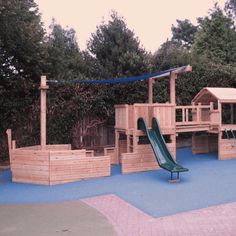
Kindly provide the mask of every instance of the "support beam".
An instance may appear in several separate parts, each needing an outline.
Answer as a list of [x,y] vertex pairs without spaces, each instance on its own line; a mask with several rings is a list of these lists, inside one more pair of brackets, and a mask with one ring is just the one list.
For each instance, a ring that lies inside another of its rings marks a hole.
[[150,78],[148,80],[148,103],[151,104],[153,103],[153,83],[152,85],[153,80],[154,79]]
[[163,74],[156,76],[153,77],[153,79],[157,79],[170,76],[171,73],[173,72],[177,74],[185,73],[187,72],[191,72],[192,70],[192,66],[188,65],[186,66],[185,66],[177,68],[171,72],[167,72]]
[[41,135],[41,150],[45,150],[46,148],[46,91],[48,88],[48,86],[46,84],[46,76],[41,76],[41,84],[40,88],[41,92],[41,106],[40,113]]
[[177,74],[175,72],[171,72],[170,75],[170,103],[175,105],[176,103],[176,98],[175,85],[175,81],[177,77]]

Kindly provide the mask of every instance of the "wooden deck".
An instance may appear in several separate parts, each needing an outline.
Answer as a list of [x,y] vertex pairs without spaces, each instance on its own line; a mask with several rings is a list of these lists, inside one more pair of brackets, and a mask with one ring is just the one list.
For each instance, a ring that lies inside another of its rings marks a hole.
[[203,131],[210,132],[211,129],[210,124],[197,124],[195,125],[176,125],[176,133],[194,132],[199,132]]

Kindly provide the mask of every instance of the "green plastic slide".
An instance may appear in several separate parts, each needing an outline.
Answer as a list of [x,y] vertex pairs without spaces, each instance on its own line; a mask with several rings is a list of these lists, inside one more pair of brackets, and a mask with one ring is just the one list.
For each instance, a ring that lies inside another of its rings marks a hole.
[[158,163],[160,167],[170,172],[171,172],[171,180],[173,180],[173,173],[177,173],[177,181],[179,178],[179,172],[184,172],[188,171],[188,169],[181,166],[181,165],[177,164],[175,160],[173,158],[166,144],[157,121],[153,116],[152,121],[152,129],[148,129],[148,128],[143,118],[139,118],[138,121],[138,129],[143,131],[147,136],[149,140],[153,150]]

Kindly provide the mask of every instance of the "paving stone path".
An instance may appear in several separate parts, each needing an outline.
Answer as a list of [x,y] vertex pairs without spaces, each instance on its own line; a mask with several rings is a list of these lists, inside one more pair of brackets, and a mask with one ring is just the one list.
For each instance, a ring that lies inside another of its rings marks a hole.
[[113,226],[119,236],[197,236],[220,236],[224,235],[231,236],[236,236],[236,202],[187,212],[180,213],[175,215],[157,218],[151,217],[115,195],[103,195],[105,196],[94,197],[81,200],[104,215]]

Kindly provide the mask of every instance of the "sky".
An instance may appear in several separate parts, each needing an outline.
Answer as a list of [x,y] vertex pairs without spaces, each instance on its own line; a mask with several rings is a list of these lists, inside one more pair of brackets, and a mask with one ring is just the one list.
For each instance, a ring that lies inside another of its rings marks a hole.
[[223,7],[226,0],[144,0],[65,0],[34,0],[39,6],[39,10],[42,15],[42,20],[47,30],[53,18],[55,18],[57,23],[58,23],[64,27],[71,27],[75,29],[79,46],[81,50],[85,50],[87,42],[91,36],[91,33],[95,33],[96,29],[103,21],[108,22],[112,9],[119,13],[118,14],[124,18],[128,28],[132,30],[139,39],[142,46],[148,51],[155,52],[163,42],[171,38],[171,26],[176,24],[176,19],[184,20],[185,19],[189,19],[194,24],[196,24],[196,18],[206,16],[211,8],[213,8],[215,2],[219,2],[219,6]]

